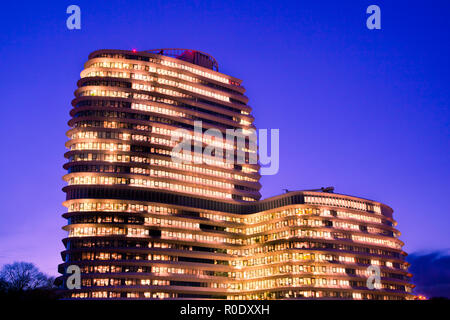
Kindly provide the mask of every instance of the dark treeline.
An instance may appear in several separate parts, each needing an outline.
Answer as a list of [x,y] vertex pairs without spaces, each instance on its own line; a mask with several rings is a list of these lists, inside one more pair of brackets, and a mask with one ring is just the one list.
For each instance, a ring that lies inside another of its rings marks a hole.
[[0,271],[0,299],[5,300],[54,300],[58,299],[57,291],[54,282],[55,279],[41,272],[34,264],[25,262],[14,262],[14,263],[4,265]]

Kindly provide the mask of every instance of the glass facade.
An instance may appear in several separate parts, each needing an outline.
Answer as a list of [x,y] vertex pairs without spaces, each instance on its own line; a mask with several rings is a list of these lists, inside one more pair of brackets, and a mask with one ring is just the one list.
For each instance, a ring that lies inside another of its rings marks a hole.
[[[180,49],[159,49],[147,51],[101,50],[91,53],[79,80],[70,116],[65,169],[66,193],[65,212],[67,237],[63,240],[66,250],[62,252],[63,262],[59,267],[62,283],[66,278],[66,267],[77,264],[82,270],[81,289],[64,290],[65,298],[111,299],[211,298],[216,299],[280,299],[293,298],[358,299],[408,299],[412,297],[410,279],[401,242],[389,207],[378,202],[333,193],[310,191],[291,192],[260,201],[259,166],[248,161],[237,164],[206,157],[194,150],[189,156],[192,163],[179,163],[172,161],[174,144],[173,135],[179,129],[185,129],[202,151],[213,142],[236,155],[242,146],[237,143],[219,142],[207,136],[195,136],[194,123],[200,120],[205,129],[213,128],[224,132],[228,129],[250,130],[255,128],[242,81],[218,72],[218,64],[211,56],[197,51]],[[381,278],[374,289],[367,288],[366,281],[370,274],[368,266],[378,266]]]

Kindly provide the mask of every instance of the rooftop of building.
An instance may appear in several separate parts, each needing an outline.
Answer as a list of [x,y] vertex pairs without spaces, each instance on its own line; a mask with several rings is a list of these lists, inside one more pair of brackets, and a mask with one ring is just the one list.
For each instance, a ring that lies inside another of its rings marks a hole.
[[206,53],[197,50],[177,48],[163,48],[159,49],[154,49],[141,51],[144,52],[162,55],[174,58],[181,60],[201,66],[215,71],[219,71],[218,64],[216,60],[210,55]]

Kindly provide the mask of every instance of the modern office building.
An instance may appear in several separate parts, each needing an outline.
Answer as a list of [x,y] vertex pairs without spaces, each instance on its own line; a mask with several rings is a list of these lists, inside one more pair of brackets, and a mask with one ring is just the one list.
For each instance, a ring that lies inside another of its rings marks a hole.
[[[209,145],[217,144],[235,155],[239,151],[252,152],[248,145],[241,146],[235,141],[222,143],[207,136],[195,134],[194,122],[201,121],[203,129],[241,129],[245,132],[254,129],[252,116],[241,80],[218,72],[218,65],[214,58],[202,52],[182,49],[160,49],[147,51],[101,50],[91,53],[78,82],[69,125],[65,170],[66,213],[62,215],[68,222],[64,228],[69,234],[63,241],[66,248],[62,253],[63,262],[59,267],[63,287],[67,277],[66,268],[72,264],[81,268],[81,289],[64,290],[65,298],[110,299],[210,298],[215,299],[285,299],[289,298],[342,299],[412,299],[409,268],[390,207],[378,202],[334,193],[330,189],[290,192],[260,201],[259,166],[246,159],[241,163],[231,163],[204,155],[202,151]],[[173,136],[182,129],[200,149],[194,149],[185,163],[172,161],[175,143]],[[368,266],[375,266],[380,272],[380,281],[370,290],[366,280],[372,273]]]

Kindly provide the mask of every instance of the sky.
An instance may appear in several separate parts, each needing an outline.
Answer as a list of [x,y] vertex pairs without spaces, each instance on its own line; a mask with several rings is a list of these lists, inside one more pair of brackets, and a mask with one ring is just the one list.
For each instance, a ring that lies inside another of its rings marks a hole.
[[[210,53],[219,62],[219,71],[243,79],[258,128],[280,129],[280,169],[277,175],[262,177],[262,196],[267,197],[282,193],[282,189],[297,190],[334,186],[336,192],[380,201],[392,207],[408,253],[449,252],[450,170],[449,162],[450,132],[449,61],[450,1],[380,1],[316,1],[233,1],[60,1],[10,1],[2,4],[0,15],[0,58],[1,66],[0,89],[2,104],[0,111],[0,133],[3,138],[0,161],[0,264],[16,261],[32,261],[44,272],[55,276],[61,259],[64,218],[63,170],[67,125],[76,82],[90,52],[99,49],[119,49],[190,48]],[[81,9],[81,30],[68,30],[66,7],[76,3]],[[368,30],[366,8],[373,3],[381,8],[381,30]]]

